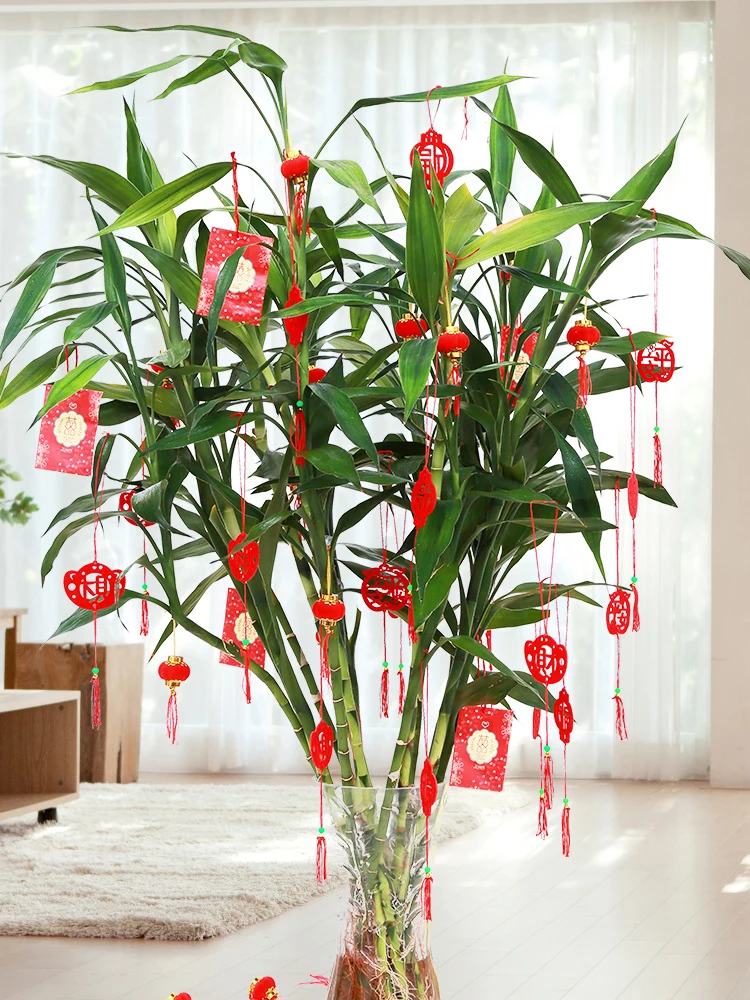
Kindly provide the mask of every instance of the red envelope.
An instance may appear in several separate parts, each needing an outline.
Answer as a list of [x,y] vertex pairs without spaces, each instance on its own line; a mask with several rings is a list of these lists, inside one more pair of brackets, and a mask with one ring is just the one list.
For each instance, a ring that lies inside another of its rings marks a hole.
[[[87,476],[92,472],[95,439],[98,426],[98,418],[102,392],[97,390],[81,389],[65,400],[53,407],[41,420],[35,463],[37,469]],[[52,387],[51,383],[45,387],[45,403]]]
[[508,749],[513,716],[511,711],[490,706],[467,706],[460,711],[457,725],[450,785],[493,791],[502,791],[507,763]]
[[248,247],[241,259],[220,313],[220,318],[241,323],[258,324],[261,319],[270,262],[272,239],[242,232],[238,233],[220,228],[213,228],[210,234],[196,312],[201,315],[208,315],[213,298],[217,279],[224,262],[238,249],[243,246]]
[[[247,648],[251,659],[261,667],[265,665],[266,650],[254,627],[241,598],[236,589],[232,588],[228,590],[224,626],[222,634],[222,640],[241,645],[244,639],[249,639],[250,643]],[[243,666],[223,650],[220,654],[220,663],[236,666]]]

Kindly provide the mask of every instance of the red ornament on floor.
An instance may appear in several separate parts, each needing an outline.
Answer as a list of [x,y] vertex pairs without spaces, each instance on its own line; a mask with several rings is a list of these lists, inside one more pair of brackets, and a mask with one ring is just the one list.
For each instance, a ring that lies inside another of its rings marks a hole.
[[407,313],[395,323],[395,335],[404,340],[413,339],[423,337],[428,328],[428,323],[423,319],[419,319],[412,313]]
[[502,791],[507,763],[507,756],[513,715],[511,711],[490,706],[468,706],[461,709],[457,722],[452,770],[449,785],[495,791]]
[[592,390],[591,376],[586,362],[585,356],[592,347],[599,342],[601,337],[600,332],[589,320],[585,319],[568,330],[567,337],[568,342],[579,354],[577,409],[585,407]]
[[364,575],[361,592],[365,604],[370,610],[378,612],[396,612],[406,607],[409,601],[409,581],[405,572],[399,568],[384,562],[379,565],[367,571]]
[[248,992],[248,996],[249,1000],[276,1000],[279,996],[276,987],[275,980],[269,976],[261,978],[256,978],[250,985]]
[[[34,467],[44,470],[87,476],[92,472],[94,449],[102,392],[97,390],[81,389],[65,400],[52,407],[41,420]],[[51,382],[45,388],[45,403],[52,388]]]
[[171,994],[168,1000],[191,1000],[190,994],[183,992],[179,994]]
[[207,317],[212,302],[219,273],[226,260],[241,247],[247,248],[240,260],[220,313],[220,319],[257,325],[261,320],[270,263],[272,242],[270,238],[242,232],[234,232],[220,228],[212,228],[210,235],[202,277],[196,313]]
[[94,611],[100,611],[114,605],[121,596],[126,582],[119,569],[114,570],[101,563],[95,561],[84,565],[77,570],[65,572],[63,584],[68,598],[78,607]]
[[431,191],[432,176],[433,171],[441,187],[453,168],[454,158],[452,150],[443,140],[443,136],[431,126],[426,132],[421,134],[420,140],[413,148],[410,155],[410,165],[412,165],[416,153],[419,157],[423,168],[426,188]]
[[235,578],[244,584],[252,579],[257,571],[259,563],[259,543],[254,540],[244,544],[248,535],[242,531],[238,536],[228,543],[228,562],[230,570]]
[[567,648],[547,633],[542,633],[534,639],[526,641],[524,648],[524,653],[527,666],[534,679],[545,685],[552,685],[562,680],[566,673],[568,662]]
[[145,527],[153,526],[154,522],[142,519],[134,510],[132,502],[134,496],[143,491],[141,487],[138,487],[122,493],[119,495],[118,508],[128,522],[134,525],[138,525],[139,523]]
[[631,616],[630,593],[618,587],[610,596],[606,610],[606,623],[608,632],[612,635],[622,635],[626,633],[630,625]]

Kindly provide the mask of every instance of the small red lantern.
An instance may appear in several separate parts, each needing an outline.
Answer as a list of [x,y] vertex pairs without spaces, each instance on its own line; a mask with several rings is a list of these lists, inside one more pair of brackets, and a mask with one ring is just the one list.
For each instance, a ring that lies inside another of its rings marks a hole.
[[396,336],[404,340],[413,339],[423,337],[428,328],[428,324],[426,320],[417,318],[413,313],[409,312],[396,322],[395,327]]
[[612,635],[622,635],[626,633],[630,625],[631,616],[630,593],[618,587],[610,596],[606,610],[606,623],[608,632]]
[[324,378],[327,373],[325,369],[310,365],[308,372],[308,382],[312,384],[320,382]]
[[311,734],[309,742],[311,758],[314,765],[319,772],[325,771],[328,767],[332,757],[334,736],[332,728],[324,721],[321,719]]
[[[297,347],[302,343],[304,333],[309,320],[309,314],[285,317],[283,321],[287,334],[290,345]],[[305,300],[301,290],[295,282],[291,288],[288,299],[285,304],[285,308],[290,308],[299,304]]]
[[67,571],[64,576],[64,589],[69,599],[78,607],[96,612],[113,606],[122,595],[126,582],[119,569],[112,569],[98,562],[91,562],[75,570]]
[[408,577],[402,569],[384,562],[377,566],[367,571],[364,575],[361,592],[365,604],[370,610],[378,612],[397,612],[407,606],[409,599],[408,589],[409,585]]
[[293,150],[282,162],[280,168],[282,176],[287,180],[297,183],[303,183],[306,179],[309,172],[309,156]]
[[668,382],[673,376],[675,369],[675,355],[673,349],[673,342],[666,338],[639,351],[637,355],[637,364],[638,372],[642,380],[648,382]]
[[181,656],[171,655],[158,666],[158,675],[164,681],[170,692],[167,708],[166,721],[167,734],[172,744],[176,744],[178,721],[177,696],[177,688],[190,677],[190,668]]
[[411,494],[411,506],[415,528],[419,530],[425,526],[427,519],[434,510],[437,502],[437,493],[430,470],[425,465],[421,471]]
[[600,332],[588,319],[584,319],[579,323],[573,326],[567,333],[567,339],[569,343],[579,354],[577,409],[585,407],[592,389],[591,376],[585,358],[586,353],[601,340]]
[[524,653],[527,666],[534,679],[545,685],[552,685],[562,680],[566,672],[568,663],[568,656],[566,647],[547,633],[543,633],[532,640],[528,640],[524,647]]
[[177,994],[171,994],[168,1000],[191,1000],[190,995],[184,992]]
[[419,156],[424,172],[426,190],[431,191],[431,172],[432,170],[441,186],[453,167],[454,159],[453,153],[449,146],[443,141],[442,135],[431,126],[425,133],[421,134],[420,140],[413,148],[410,155],[410,166],[413,162],[415,153]]
[[420,778],[420,794],[422,809],[425,816],[429,818],[431,814],[438,797],[438,785],[434,770],[429,757],[427,757],[424,762]]
[[237,537],[228,543],[228,562],[230,570],[236,579],[243,583],[250,581],[257,571],[259,563],[259,543],[254,540],[244,544],[248,535],[242,531]]
[[323,594],[318,600],[313,603],[312,610],[313,614],[323,627],[327,633],[331,633],[336,623],[343,619],[345,615],[345,606],[343,602],[337,595]]
[[249,1000],[275,1000],[279,997],[274,979],[268,976],[261,978],[256,978],[250,985],[248,992],[248,996]]
[[569,744],[574,725],[574,719],[569,697],[566,688],[563,687],[557,697],[554,708],[554,719],[559,731],[560,739],[565,744]]
[[[447,379],[448,385],[461,386],[461,363],[463,354],[469,345],[469,336],[455,326],[447,326],[438,338],[437,349],[438,353],[447,357],[451,364]],[[453,406],[455,415],[459,415],[460,396],[456,395],[453,399]],[[450,402],[446,399],[445,410],[445,416],[449,412]]]
[[142,491],[142,487],[138,487],[131,490],[121,493],[119,497],[118,508],[123,514],[126,520],[132,524],[136,525],[140,523],[145,527],[153,526],[154,522],[149,521],[142,518],[135,512],[132,503],[133,497]]

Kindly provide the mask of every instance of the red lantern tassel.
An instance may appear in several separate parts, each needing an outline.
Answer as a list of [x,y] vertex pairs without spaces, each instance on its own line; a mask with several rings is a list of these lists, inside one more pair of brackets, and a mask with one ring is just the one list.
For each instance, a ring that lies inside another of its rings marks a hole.
[[299,188],[294,197],[293,212],[295,219],[295,225],[297,236],[302,235],[304,229],[309,237],[310,233],[309,223],[306,226],[305,219],[306,190],[303,183]]
[[654,485],[663,486],[663,469],[662,448],[659,433],[655,432],[653,440],[654,448],[654,471],[653,473]]
[[141,607],[141,615],[140,636],[148,636],[149,632],[149,616],[148,601],[142,598]]
[[398,672],[399,684],[398,715],[403,715],[405,704],[405,679],[403,673],[403,665],[400,663]]
[[248,705],[251,705],[251,689],[250,666],[250,656],[249,649],[246,645],[243,650],[244,656],[244,668],[243,691]]
[[592,391],[592,384],[590,372],[583,353],[579,353],[578,382],[578,389],[577,408],[584,408],[587,404],[589,396]]
[[306,449],[306,426],[304,414],[300,407],[295,412],[292,427],[290,434],[290,442],[295,452],[295,464],[299,467],[304,466],[305,460],[303,454]]
[[538,823],[537,836],[540,836],[544,840],[548,835],[547,810],[545,803],[545,795],[543,787],[539,794],[539,800]]
[[318,637],[320,652],[320,663],[321,679],[326,681],[330,686],[331,680],[331,673],[328,653],[329,641],[329,634],[322,625],[321,631]]
[[540,733],[541,715],[541,711],[538,707],[533,710],[532,723],[532,737],[535,741],[539,737]]
[[568,804],[563,806],[562,815],[562,853],[565,858],[569,857],[571,840],[570,835],[570,808]]
[[317,838],[316,861],[316,875],[317,883],[321,884],[327,880],[327,848],[326,839],[323,834],[319,834]]
[[433,879],[429,872],[424,878],[422,888],[422,908],[425,921],[432,921],[432,889]]
[[632,588],[633,601],[632,616],[632,632],[639,632],[641,624],[639,610],[639,596],[637,587],[633,583]]
[[[461,370],[459,362],[453,361],[451,368],[448,374],[447,381],[448,385],[461,386]],[[460,395],[455,395],[452,402],[454,414],[459,417],[460,411]],[[447,416],[450,410],[451,404],[450,398],[445,400],[444,411],[444,415]]]
[[177,738],[178,716],[177,697],[176,688],[170,688],[170,695],[168,700],[166,716],[166,728],[168,737],[174,746]]
[[[410,643],[414,644],[419,640],[416,632],[413,607],[413,603],[410,597],[408,611],[408,631]],[[415,549],[416,547],[416,539],[415,541]]]
[[389,673],[388,664],[384,662],[381,676],[380,691],[380,711],[381,717],[387,719],[389,716]]
[[627,740],[628,736],[625,716],[624,705],[621,697],[618,691],[614,697],[616,712],[616,731],[617,735],[620,740]]
[[545,808],[548,809],[552,808],[554,796],[553,762],[549,751],[544,751],[543,778],[543,787]]
[[91,710],[92,728],[99,728],[101,724],[100,682],[99,677],[99,671],[98,667],[94,667],[92,671],[91,688]]

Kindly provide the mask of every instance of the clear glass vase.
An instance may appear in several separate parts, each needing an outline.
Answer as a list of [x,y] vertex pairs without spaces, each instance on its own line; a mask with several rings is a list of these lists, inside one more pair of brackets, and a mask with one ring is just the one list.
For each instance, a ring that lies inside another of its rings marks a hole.
[[[330,814],[340,842],[344,849],[349,877],[349,899],[344,936],[331,978],[327,1000],[439,1000],[440,994],[428,944],[427,925],[423,914],[422,893],[426,860],[426,828],[418,788],[384,790],[329,786],[326,790]],[[429,823],[431,860],[435,833],[442,813],[445,792],[442,786]]]

